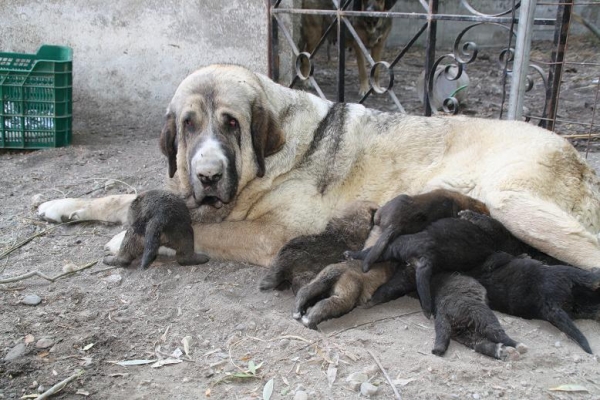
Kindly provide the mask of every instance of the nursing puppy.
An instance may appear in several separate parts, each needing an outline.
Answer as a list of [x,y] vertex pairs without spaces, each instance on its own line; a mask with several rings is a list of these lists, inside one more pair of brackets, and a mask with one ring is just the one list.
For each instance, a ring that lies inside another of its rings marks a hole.
[[[456,218],[445,218],[431,223],[420,233],[399,236],[386,247],[377,261],[392,261],[405,262],[413,265],[416,271],[416,278],[417,290],[424,313],[428,318],[431,314],[432,305],[430,281],[434,272],[447,271],[467,271],[477,267],[496,251],[503,251],[516,255],[527,253],[534,250],[509,234],[486,230],[468,220]],[[369,254],[370,248],[358,252],[346,251],[346,257],[354,259],[363,259]],[[363,271],[370,271],[370,266],[363,264]]]
[[[487,290],[490,307],[498,311],[528,319],[541,319],[549,322],[579,344],[584,351],[591,354],[592,350],[586,338],[571,319],[585,318],[600,321],[600,273],[583,270],[575,267],[562,265],[545,265],[537,260],[518,257],[502,252],[491,255],[482,266],[468,271],[469,275],[477,279]],[[468,218],[485,229],[498,229],[498,222],[487,217],[469,213]]]
[[471,210],[489,215],[488,209],[482,202],[460,193],[443,189],[439,189],[413,196],[402,194],[389,201],[375,213],[374,224],[380,227],[383,232],[364,260],[364,268],[368,269],[381,255],[390,242],[400,235],[416,233],[421,231],[434,221],[444,218],[457,217],[460,210]]
[[433,276],[431,281],[434,304],[433,312],[435,316],[435,330],[436,334],[435,343],[432,353],[441,357],[446,351],[451,338],[479,353],[501,360],[519,360],[519,353],[527,352],[527,347],[513,340],[506,334],[495,315],[486,303],[486,289],[473,278],[454,273],[441,273]]
[[103,260],[104,264],[125,267],[129,266],[134,259],[142,256],[141,266],[144,270],[156,259],[159,247],[165,245],[175,249],[177,262],[181,265],[193,265],[205,263],[210,259],[204,254],[194,252],[194,235],[191,218],[184,201],[171,192],[158,190],[152,190],[141,194],[131,203],[128,213],[128,221],[129,225],[117,256],[106,256]]
[[259,283],[259,287],[261,291],[276,289],[281,290],[285,289],[291,285],[293,293],[297,294],[301,287],[313,279],[322,269],[331,264],[343,261],[343,252],[348,249],[358,250],[363,248],[365,242],[373,225],[373,216],[378,207],[375,203],[367,201],[356,201],[344,209],[339,216],[334,217],[327,225],[324,232],[316,235],[306,235],[295,238],[288,242],[278,253],[271,265],[269,270]]

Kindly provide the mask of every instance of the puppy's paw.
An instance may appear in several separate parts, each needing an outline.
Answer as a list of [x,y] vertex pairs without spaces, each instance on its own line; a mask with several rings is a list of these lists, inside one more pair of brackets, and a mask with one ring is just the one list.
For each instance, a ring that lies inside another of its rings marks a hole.
[[504,345],[498,342],[495,355],[497,359],[504,361],[516,361],[520,359],[520,354],[518,350],[513,347],[508,346],[504,346]]
[[435,356],[440,356],[440,357],[444,355],[446,351],[446,349],[435,347],[432,350],[432,354],[437,355]]
[[528,348],[525,344],[521,343],[518,343],[516,347],[516,351],[517,350],[519,354],[524,354],[528,352]]
[[308,328],[313,330],[317,330],[317,327],[315,323],[314,324],[306,314],[305,316],[303,316],[301,320],[302,324]]
[[298,311],[296,311],[292,313],[292,317],[297,320],[300,320],[302,317],[302,313]]

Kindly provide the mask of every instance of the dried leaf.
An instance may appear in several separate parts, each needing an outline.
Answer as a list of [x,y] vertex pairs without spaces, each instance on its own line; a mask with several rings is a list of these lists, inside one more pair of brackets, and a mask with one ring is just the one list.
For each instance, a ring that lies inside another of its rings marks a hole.
[[83,351],[87,351],[88,350],[94,346],[94,343],[91,343],[83,347]]
[[263,400],[270,400],[271,397],[274,389],[274,379],[272,378],[266,383],[264,388],[263,391]]
[[554,391],[575,392],[590,392],[584,386],[576,384],[563,384],[565,385],[560,385],[556,387],[552,388],[548,390]]
[[248,369],[254,376],[255,374],[257,369],[255,364],[253,360],[250,360],[248,364]]
[[289,386],[289,382],[285,376],[281,376],[282,380],[283,380],[284,384]]
[[209,388],[207,388],[205,392],[205,396],[208,397],[212,396],[211,395],[211,389]]
[[175,364],[183,362],[183,360],[177,359],[161,359],[163,360],[159,360],[155,363],[150,366],[153,368],[158,368],[164,366],[164,365]]
[[330,389],[332,387],[336,379],[337,375],[337,368],[334,364],[330,364],[327,371],[327,378]]
[[35,337],[33,335],[29,334],[28,333],[25,337],[24,342],[26,345],[35,341]]
[[186,356],[190,357],[190,348],[192,340],[192,338],[191,336],[187,336],[182,339],[182,343],[184,348],[184,352]]
[[90,395],[90,393],[84,390],[80,389],[78,389],[75,394],[86,396],[86,397]]
[[156,359],[148,360],[143,360],[137,359],[139,360],[128,360],[116,362],[117,365],[124,366],[130,366],[143,365],[153,363],[157,361]]
[[30,395],[25,395],[19,398],[22,399],[35,399],[41,395],[38,394],[28,394]]
[[167,336],[170,329],[170,324],[166,329],[165,331],[161,337],[161,341],[164,342],[167,340]]

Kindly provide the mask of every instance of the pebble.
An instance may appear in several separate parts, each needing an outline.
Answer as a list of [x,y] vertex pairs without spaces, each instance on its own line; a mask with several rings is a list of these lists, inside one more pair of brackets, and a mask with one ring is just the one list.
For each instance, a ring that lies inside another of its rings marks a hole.
[[378,387],[368,382],[363,382],[360,387],[360,391],[362,395],[368,397],[372,396],[376,394],[378,390]]
[[41,194],[35,194],[31,199],[31,204],[33,208],[36,208],[43,203],[43,195]]
[[473,399],[478,400],[480,399],[480,395],[478,393],[474,393],[472,396]]
[[33,294],[28,294],[30,295],[26,295],[21,301],[21,303],[26,305],[35,306],[41,303],[42,299],[41,300],[40,296]]
[[346,386],[352,390],[355,391],[359,391],[361,387],[361,384],[367,381],[368,380],[368,376],[363,372],[357,372],[350,374],[346,379]]
[[561,347],[561,343],[560,341],[556,341],[554,344],[555,347],[557,348]]
[[377,365],[373,364],[364,368],[362,372],[368,376],[369,378],[374,376],[375,375],[379,372],[379,368]]
[[290,340],[285,338],[284,337],[279,343],[280,348],[284,349],[288,347],[290,343]]
[[24,343],[19,343],[10,350],[9,351],[4,358],[5,361],[11,361],[16,359],[20,357],[25,353],[26,347]]
[[104,282],[106,282],[109,288],[119,286],[122,280],[122,276],[119,274],[112,274],[105,278],[104,277]]
[[54,341],[50,338],[40,338],[36,343],[35,347],[38,348],[42,348],[42,349],[51,347],[54,343]]
[[295,392],[293,400],[308,400],[308,394],[304,391],[300,390]]

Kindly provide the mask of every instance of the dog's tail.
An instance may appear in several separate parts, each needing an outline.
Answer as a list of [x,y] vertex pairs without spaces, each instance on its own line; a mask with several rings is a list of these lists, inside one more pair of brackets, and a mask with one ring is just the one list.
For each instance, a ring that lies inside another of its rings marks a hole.
[[364,272],[368,272],[373,264],[377,262],[391,241],[395,239],[398,233],[393,227],[387,227],[383,232],[364,259],[362,268]]

